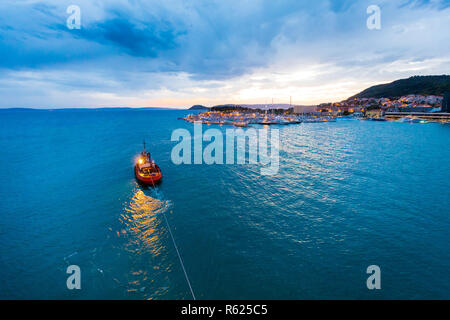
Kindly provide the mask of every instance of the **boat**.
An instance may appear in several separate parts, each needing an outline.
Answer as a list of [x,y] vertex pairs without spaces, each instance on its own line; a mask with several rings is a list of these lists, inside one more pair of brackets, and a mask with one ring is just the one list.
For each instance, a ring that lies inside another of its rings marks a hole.
[[237,127],[246,127],[248,126],[248,122],[242,121],[240,122],[234,122],[233,125]]
[[289,118],[288,121],[289,124],[298,124],[302,122],[302,121],[297,118]]
[[277,117],[276,120],[276,124],[283,125],[288,125],[289,123],[289,121],[282,117]]
[[371,118],[368,120],[377,121],[386,121],[388,120],[384,117],[378,117],[376,118]]
[[258,123],[258,124],[263,125],[267,125],[278,124],[268,118],[267,115],[263,118],[263,120],[259,122]]
[[303,118],[303,123],[312,123],[323,122],[319,119],[311,118],[305,118],[304,120]]
[[139,155],[134,166],[135,176],[139,183],[150,186],[154,186],[162,181],[162,174],[160,169],[158,165],[154,161],[151,157],[150,153],[146,151],[145,144],[144,140],[144,149]]
[[274,124],[273,121],[269,120],[267,113],[267,110],[265,110],[265,114],[264,118],[260,121],[259,120],[258,124],[263,125],[270,125]]
[[406,116],[400,119],[401,122],[418,123],[424,123],[427,122],[423,119],[416,117],[414,117],[410,115],[409,115],[407,116]]

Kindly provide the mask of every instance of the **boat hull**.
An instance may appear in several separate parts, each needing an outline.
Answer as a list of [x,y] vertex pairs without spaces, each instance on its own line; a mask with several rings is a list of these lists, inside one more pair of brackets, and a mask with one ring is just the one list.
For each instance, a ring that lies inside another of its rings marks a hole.
[[140,174],[137,165],[134,166],[135,176],[139,183],[150,186],[152,186],[160,183],[162,179],[162,174],[158,165],[155,165],[158,172],[154,176],[148,177],[144,176]]

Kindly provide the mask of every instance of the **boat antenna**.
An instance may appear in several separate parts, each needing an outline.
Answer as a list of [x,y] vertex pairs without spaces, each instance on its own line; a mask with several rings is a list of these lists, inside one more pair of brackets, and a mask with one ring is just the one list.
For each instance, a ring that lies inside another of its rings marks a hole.
[[144,151],[146,151],[146,147],[145,138],[143,141],[144,149]]

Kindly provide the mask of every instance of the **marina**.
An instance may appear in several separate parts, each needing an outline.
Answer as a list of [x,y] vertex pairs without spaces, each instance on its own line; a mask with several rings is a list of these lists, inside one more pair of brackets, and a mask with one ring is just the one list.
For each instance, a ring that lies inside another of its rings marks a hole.
[[237,127],[246,127],[252,125],[286,125],[304,123],[326,122],[335,121],[335,117],[328,115],[299,115],[287,112],[283,112],[282,114],[276,114],[264,112],[248,111],[249,112],[235,111],[229,111],[225,112],[215,111],[209,111],[196,114],[190,114],[180,119],[193,123],[200,123],[210,125],[229,125]]
[[337,120],[360,120],[383,121],[391,121],[417,123],[429,123],[431,122],[446,123],[450,122],[450,113],[405,113],[401,112],[395,113],[390,112],[379,114],[375,117],[357,113],[344,116],[340,115],[334,116],[328,113],[320,113],[304,115],[300,114],[295,114],[288,111],[278,114],[264,112],[220,111],[208,111],[188,115],[178,119],[193,123],[200,123],[208,125],[225,125],[239,127],[247,127],[253,125],[263,125],[267,126],[274,125],[288,125],[304,123],[319,123],[334,122]]

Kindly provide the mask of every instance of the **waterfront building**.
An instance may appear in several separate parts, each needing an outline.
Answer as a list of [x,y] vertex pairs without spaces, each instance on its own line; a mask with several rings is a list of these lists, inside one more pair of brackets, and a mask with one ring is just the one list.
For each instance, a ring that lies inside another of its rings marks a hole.
[[375,109],[368,110],[365,112],[365,116],[368,118],[373,119],[381,118],[383,115],[383,110],[380,108]]
[[293,112],[297,114],[312,114],[317,112],[317,106],[308,106],[298,105],[294,105],[293,108]]

